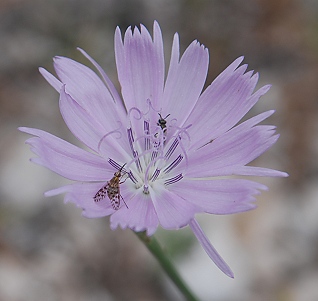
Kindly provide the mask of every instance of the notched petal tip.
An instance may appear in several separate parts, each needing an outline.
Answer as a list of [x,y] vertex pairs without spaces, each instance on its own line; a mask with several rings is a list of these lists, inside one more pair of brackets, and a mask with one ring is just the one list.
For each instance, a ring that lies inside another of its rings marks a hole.
[[58,93],[62,84],[57,78],[45,69],[43,67],[39,67],[39,69],[38,69],[40,73],[49,84],[50,84]]
[[61,56],[54,56],[53,59],[54,64],[55,63],[61,60],[66,59],[68,58]]

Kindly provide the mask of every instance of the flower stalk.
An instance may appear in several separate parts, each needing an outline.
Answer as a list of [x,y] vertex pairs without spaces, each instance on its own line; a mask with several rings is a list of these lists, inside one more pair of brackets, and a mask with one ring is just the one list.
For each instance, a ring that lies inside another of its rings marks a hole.
[[173,264],[170,259],[164,251],[157,240],[154,236],[148,237],[145,231],[143,232],[135,232],[139,238],[145,245],[148,249],[155,257],[158,261],[163,269],[184,296],[188,301],[200,301],[193,293],[185,283]]

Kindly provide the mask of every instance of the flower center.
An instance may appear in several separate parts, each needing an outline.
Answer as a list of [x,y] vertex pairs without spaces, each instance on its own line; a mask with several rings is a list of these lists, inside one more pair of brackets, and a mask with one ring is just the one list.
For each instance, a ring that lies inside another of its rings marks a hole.
[[[138,108],[133,108],[129,111],[130,125],[126,131],[126,136],[120,137],[122,139],[128,139],[131,160],[125,163],[124,169],[122,162],[117,162],[110,158],[107,160],[117,171],[121,168],[135,185],[136,189],[142,188],[144,194],[149,194],[150,187],[154,189],[158,185],[168,186],[182,180],[184,171],[187,167],[187,152],[186,147],[190,139],[187,129],[190,127],[180,128],[176,126],[177,120],[169,118],[169,122],[166,120],[169,114],[164,117],[160,113],[152,114],[152,122],[148,111],[145,115]],[[155,120],[153,116],[159,116]]]

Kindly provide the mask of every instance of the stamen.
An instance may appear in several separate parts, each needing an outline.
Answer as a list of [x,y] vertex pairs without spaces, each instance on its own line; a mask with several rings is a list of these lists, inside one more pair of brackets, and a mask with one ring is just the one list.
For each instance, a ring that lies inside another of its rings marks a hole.
[[[182,134],[185,134],[190,142],[190,139],[191,141],[190,136],[187,131],[187,129],[188,129],[193,125],[191,124],[190,124],[185,127],[179,127],[174,124],[169,127],[176,129],[177,131],[178,129],[178,135],[181,137]],[[177,119],[173,119],[173,121],[177,121]]]
[[175,139],[165,155],[165,158],[168,160],[171,156],[179,144],[179,140],[180,139],[176,138]]
[[98,144],[98,152],[100,152],[100,148],[102,143],[104,140],[104,139],[110,135],[115,134],[119,134],[117,138],[117,139],[121,139],[122,135],[122,134],[119,129],[120,129],[122,125],[120,121],[118,121],[119,125],[120,126],[116,129],[105,134],[100,140]]
[[183,157],[181,154],[169,165],[169,166],[164,169],[164,172],[167,173],[168,173],[173,169],[182,161]]
[[147,187],[148,187],[148,181],[149,171],[151,166],[149,163],[148,165],[145,172],[144,177],[144,188]]
[[[148,165],[145,172],[144,177],[144,185],[146,185],[147,187],[149,180],[148,182],[149,177],[149,173],[150,169],[151,168],[155,165],[153,164],[148,164]],[[160,169],[156,168],[155,172],[153,174],[150,179],[150,181],[154,181],[158,177],[160,173]],[[158,157],[161,158],[163,157]]]
[[[112,159],[110,157],[108,160],[109,164],[115,168],[115,169],[120,170],[124,173],[122,174],[127,174],[130,179],[131,179],[134,184],[136,184],[138,181],[132,172],[128,167],[127,164],[121,165]],[[124,167],[125,165],[127,168],[126,170]],[[128,168],[129,172],[127,170]]]
[[182,134],[186,134],[186,137],[187,135],[189,141],[191,140],[190,137],[189,132],[188,134],[187,129],[191,127],[192,125],[193,124],[189,124],[189,125],[183,128],[176,127],[178,128],[176,129],[180,129],[180,133],[179,131],[180,138]]
[[[169,166],[165,168],[164,173],[168,173],[177,166],[181,162],[184,157],[186,161],[186,170],[188,167],[188,158],[186,150],[184,146],[184,140],[190,141],[190,136],[187,131],[188,128],[192,126],[192,124],[189,125],[183,128],[177,127],[178,126],[173,126],[173,127],[178,129],[179,131],[173,142],[165,155],[166,160],[167,160],[171,157],[173,153],[176,149],[178,145],[181,149],[181,153]],[[182,138],[185,135],[187,139]]]
[[162,159],[166,158],[163,156],[164,145],[166,137],[164,136],[162,131],[158,132],[160,133],[156,133],[156,134],[153,138],[153,151],[151,157],[151,161],[155,161],[159,159],[157,158],[162,158]]
[[143,188],[143,193],[145,194],[149,194],[149,189],[148,185],[144,185]]
[[135,160],[138,171],[138,172],[142,172],[142,167],[140,161],[140,157],[142,156],[139,156],[137,151],[134,151],[133,154],[134,158],[136,158],[136,160]]
[[151,161],[155,161],[158,155],[158,151],[153,151],[151,157]]
[[152,138],[153,152],[151,158],[152,161],[156,159],[159,153],[161,153],[162,155],[164,142],[165,137],[163,137],[162,133],[158,132],[160,133],[156,133]]
[[132,130],[133,129],[129,128],[127,130],[129,144],[132,152],[133,156],[136,160],[134,160],[136,164],[136,166],[138,170],[138,172],[141,172],[142,170],[141,164],[139,158],[141,157],[139,156],[137,150],[136,152],[133,145],[134,139],[133,135]]
[[[147,150],[149,151],[144,151],[140,154],[137,153],[139,152],[135,152],[133,153],[134,157],[131,161],[128,162],[126,166],[127,166],[127,169],[130,168],[131,164],[136,163],[136,165],[138,165],[137,161],[138,161],[140,165],[140,158],[144,157],[147,154],[152,152],[152,150]],[[139,171],[140,172],[143,170]]]
[[149,122],[145,120],[144,119],[144,124],[145,140],[145,150],[149,150],[151,146],[150,147],[150,143],[149,132],[150,134],[149,127]]
[[127,131],[129,144],[132,152],[134,152],[134,148],[133,145],[134,139],[133,135],[132,130],[131,128],[128,128]]
[[[108,163],[116,169],[119,170],[121,169],[123,165],[118,164],[117,162],[110,158],[108,159]],[[122,170],[125,172],[128,172],[126,171],[125,171],[124,167]]]
[[150,109],[150,107],[153,111],[157,112],[159,112],[163,109],[161,109],[158,110],[154,108],[150,99],[147,99],[147,103],[149,106],[147,113],[149,113]]
[[[131,129],[129,129],[128,136],[129,143],[132,150],[132,152],[134,152],[133,145],[137,143],[140,140],[144,140],[145,148],[144,148],[146,152],[144,152],[144,154],[148,153],[149,149],[152,153],[150,160],[150,161],[154,161],[157,158],[158,154],[162,154],[163,150],[163,142],[165,141],[166,137],[161,133],[149,134],[150,132],[149,122],[148,121],[144,121],[144,127],[145,135],[138,137],[134,140]],[[146,158],[144,158],[146,163]]]
[[140,120],[143,116],[144,115],[137,107],[133,107],[129,110],[128,114],[129,118],[131,116],[133,111],[136,111],[138,114],[138,116],[133,116],[135,119]]
[[172,118],[170,122],[170,126],[174,127],[178,127],[176,126],[177,120],[176,118]]
[[127,173],[129,177],[132,181],[135,185],[138,181],[135,177],[133,173],[131,172],[133,171],[130,171]]
[[178,175],[165,181],[164,184],[166,185],[170,185],[178,182],[179,181],[183,178],[183,175],[182,174],[178,174]]
[[186,166],[186,171],[188,167],[188,157],[185,149],[181,140],[181,137],[179,137],[180,141],[180,144],[179,145],[184,155],[185,160],[186,164],[185,162]]
[[158,177],[160,173],[160,170],[158,169],[157,168],[150,179],[150,181],[154,182]]

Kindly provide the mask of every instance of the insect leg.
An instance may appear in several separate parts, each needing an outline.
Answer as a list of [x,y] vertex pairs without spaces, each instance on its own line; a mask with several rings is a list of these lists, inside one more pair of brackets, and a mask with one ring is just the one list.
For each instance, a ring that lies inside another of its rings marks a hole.
[[123,197],[119,194],[119,196],[124,203],[127,208],[128,210],[129,208],[125,201]]

